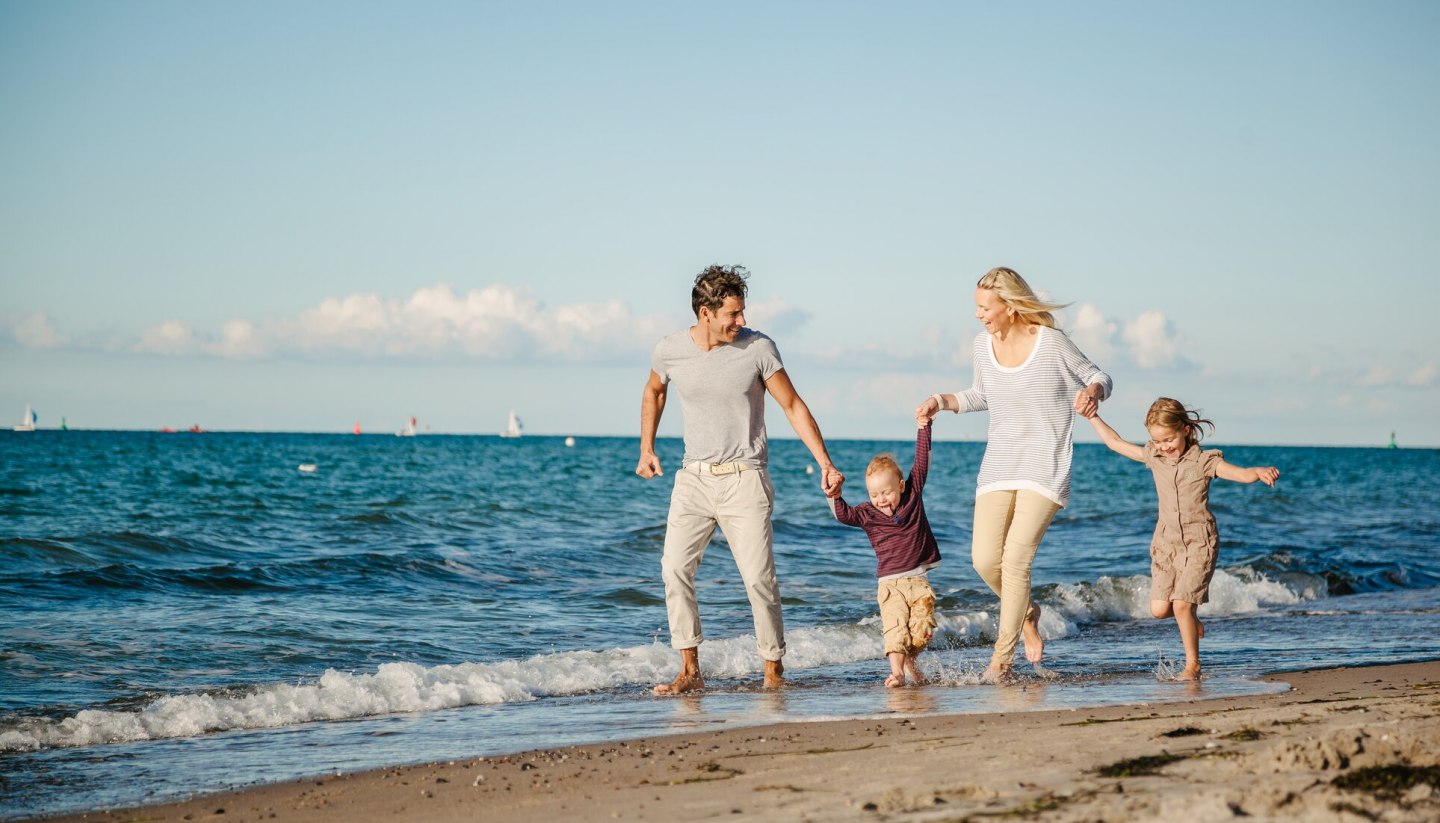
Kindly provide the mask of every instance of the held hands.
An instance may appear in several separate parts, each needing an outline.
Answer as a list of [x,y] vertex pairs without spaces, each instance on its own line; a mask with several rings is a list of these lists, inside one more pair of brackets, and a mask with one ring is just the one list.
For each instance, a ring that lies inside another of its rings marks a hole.
[[1074,403],[1074,408],[1077,414],[1088,419],[1098,414],[1099,402],[1095,395],[1102,391],[1099,384],[1092,384],[1077,392]]
[[844,475],[832,465],[827,465],[821,469],[821,487],[827,498],[837,498],[841,495],[844,479]]
[[658,476],[663,476],[663,470],[658,455],[652,452],[642,452],[635,471],[638,476],[648,479]]
[[930,424],[941,409],[936,397],[932,395],[916,407],[915,417],[917,428],[924,428]]

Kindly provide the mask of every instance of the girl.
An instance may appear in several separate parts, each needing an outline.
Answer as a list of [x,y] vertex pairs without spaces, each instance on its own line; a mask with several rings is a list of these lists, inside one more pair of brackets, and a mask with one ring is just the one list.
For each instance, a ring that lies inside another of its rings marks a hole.
[[1249,484],[1258,480],[1273,487],[1280,473],[1274,466],[1243,468],[1226,462],[1220,450],[1200,450],[1201,426],[1214,430],[1214,424],[1174,399],[1161,397],[1152,404],[1144,420],[1151,440],[1142,446],[1125,441],[1094,412],[1088,418],[1109,449],[1144,464],[1153,472],[1160,510],[1151,546],[1151,611],[1155,618],[1174,617],[1181,636],[1187,664],[1175,679],[1188,681],[1200,679],[1199,639],[1204,636],[1204,627],[1196,615],[1197,606],[1208,601],[1208,588],[1216,565],[1218,542],[1215,520],[1208,508],[1209,482],[1214,477]]

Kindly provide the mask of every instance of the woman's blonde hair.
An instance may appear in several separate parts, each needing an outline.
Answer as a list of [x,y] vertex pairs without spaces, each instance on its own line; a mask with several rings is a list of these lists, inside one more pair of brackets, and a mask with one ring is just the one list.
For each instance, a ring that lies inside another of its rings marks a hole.
[[1145,427],[1157,426],[1186,433],[1186,448],[1197,444],[1204,435],[1202,427],[1208,427],[1212,433],[1215,427],[1212,421],[1200,417],[1199,411],[1188,409],[1180,402],[1170,398],[1162,397],[1153,402],[1145,416]]
[[897,462],[890,454],[886,453],[875,456],[868,465],[865,472],[867,478],[873,475],[883,472],[892,472],[903,481],[904,476]]
[[1007,267],[995,267],[988,272],[977,282],[977,288],[991,291],[1008,307],[1016,312],[1020,321],[1055,328],[1056,324],[1053,313],[1069,305],[1068,303],[1052,303],[1040,299],[1024,279],[1015,271]]

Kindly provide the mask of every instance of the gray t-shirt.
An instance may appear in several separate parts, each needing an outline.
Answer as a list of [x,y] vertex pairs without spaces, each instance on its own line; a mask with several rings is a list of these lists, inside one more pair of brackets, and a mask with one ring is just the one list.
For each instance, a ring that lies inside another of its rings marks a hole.
[[714,463],[741,462],[756,468],[764,468],[769,460],[764,413],[764,381],[784,367],[774,342],[762,333],[743,327],[733,343],[721,345],[705,353],[694,342],[688,329],[664,337],[652,351],[652,369],[664,383],[677,389],[684,423],[685,465],[697,460]]

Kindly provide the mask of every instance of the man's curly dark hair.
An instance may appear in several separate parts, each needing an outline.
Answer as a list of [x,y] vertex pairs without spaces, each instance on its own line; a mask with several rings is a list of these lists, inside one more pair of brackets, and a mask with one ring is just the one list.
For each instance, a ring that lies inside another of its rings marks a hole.
[[720,308],[727,297],[745,298],[748,292],[747,279],[750,273],[742,266],[730,266],[710,265],[697,277],[692,292],[692,308],[697,317],[702,306],[714,311]]

